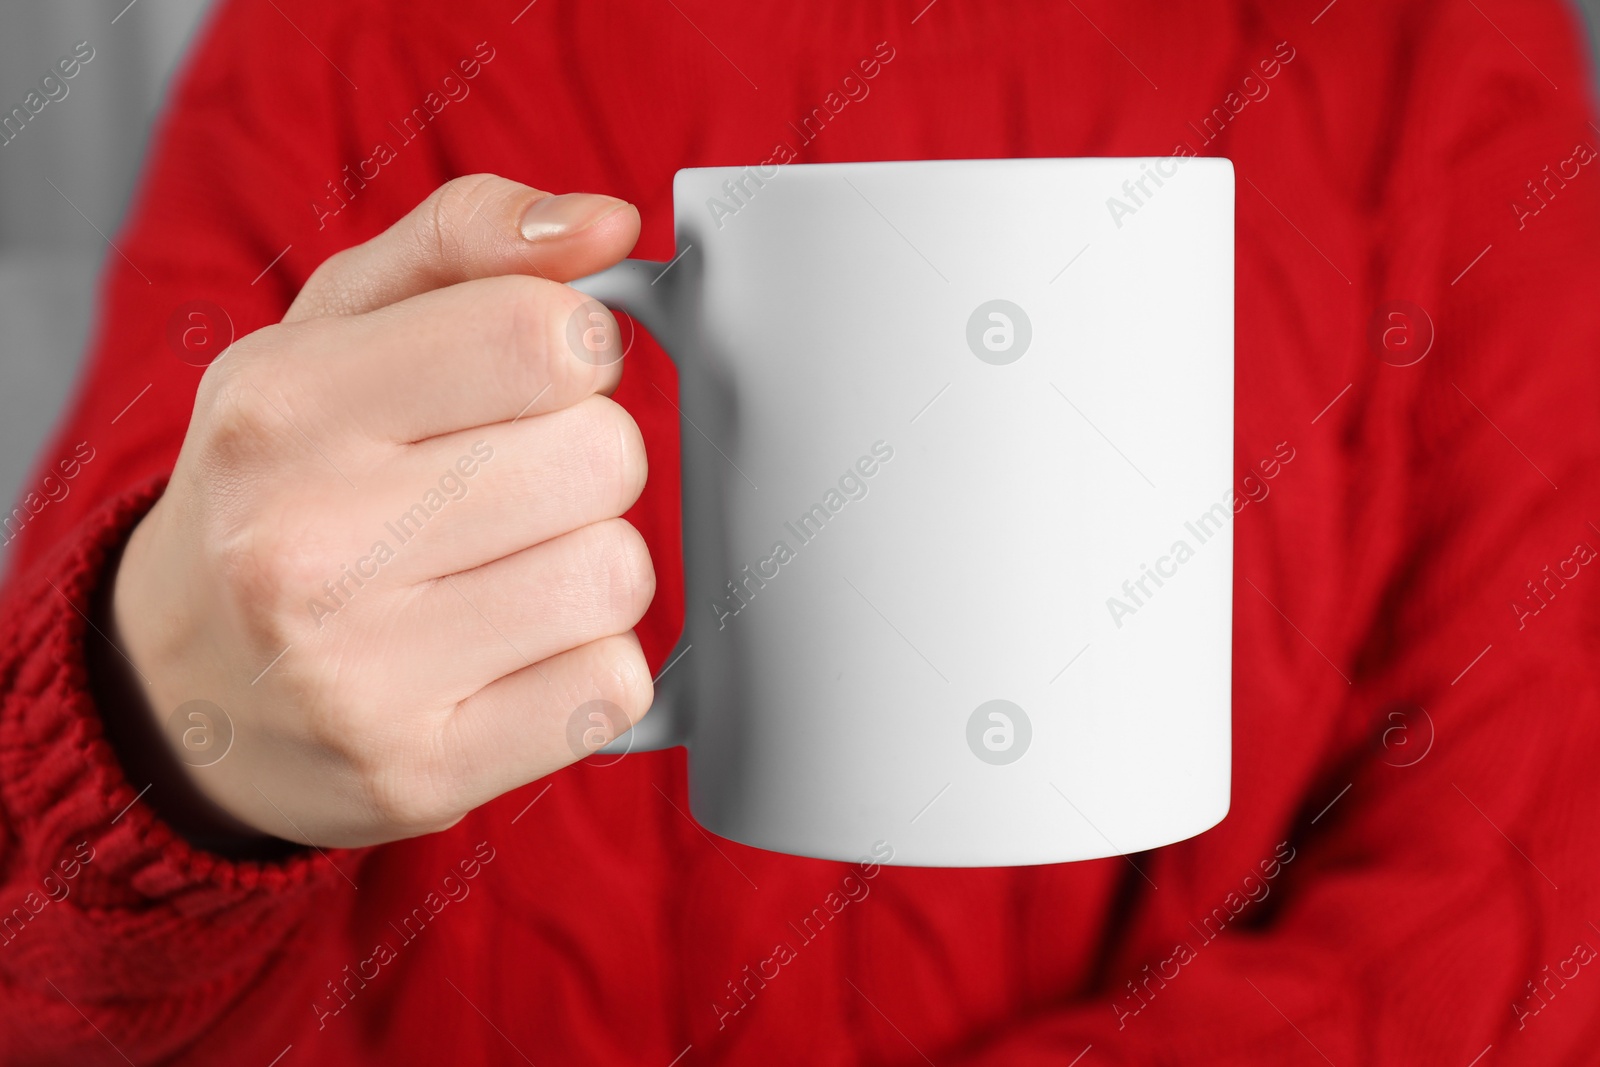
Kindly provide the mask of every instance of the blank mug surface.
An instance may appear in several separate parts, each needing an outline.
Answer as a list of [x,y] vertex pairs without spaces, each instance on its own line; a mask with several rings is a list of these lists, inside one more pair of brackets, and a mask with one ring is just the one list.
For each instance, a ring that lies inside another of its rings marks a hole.
[[847,862],[892,851],[894,864],[953,866],[1034,864],[1108,856],[1175,842],[1214,825],[1228,812],[1230,775],[1233,402],[1233,168],[1227,160],[1162,158],[898,162],[684,170],[675,179],[677,260],[634,305],[680,366],[688,651],[671,667],[679,739],[640,726],[641,747],[682,739],[689,747],[691,809],[710,831],[762,848]]

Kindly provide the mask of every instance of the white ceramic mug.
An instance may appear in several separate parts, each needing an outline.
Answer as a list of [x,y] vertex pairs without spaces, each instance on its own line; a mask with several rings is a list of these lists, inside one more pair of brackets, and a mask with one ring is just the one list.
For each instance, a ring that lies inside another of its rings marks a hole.
[[679,365],[687,616],[683,640],[659,683],[656,707],[609,751],[688,746],[692,811],[706,828],[739,842],[797,855],[851,861],[892,851],[895,864],[941,866],[1021,865],[1105,857],[1177,842],[1218,823],[1230,805],[1234,170],[1226,159],[1157,157],[883,162],[679,170],[674,181],[677,257],[666,263],[629,260],[575,287],[641,320]]

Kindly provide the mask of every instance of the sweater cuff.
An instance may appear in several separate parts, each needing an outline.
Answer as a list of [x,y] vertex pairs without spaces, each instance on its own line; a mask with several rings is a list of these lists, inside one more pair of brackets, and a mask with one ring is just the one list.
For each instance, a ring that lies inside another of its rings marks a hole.
[[12,859],[8,869],[57,877],[77,866],[72,894],[81,908],[170,910],[173,917],[192,917],[239,905],[243,900],[312,890],[345,880],[336,863],[349,867],[362,850],[303,851],[273,862],[228,860],[192,845],[176,834],[142,798],[145,783],[130,783],[107,738],[88,684],[85,642],[95,595],[107,576],[107,564],[165,488],[164,478],[146,483],[96,510],[52,553],[14,581],[0,608],[0,798]]

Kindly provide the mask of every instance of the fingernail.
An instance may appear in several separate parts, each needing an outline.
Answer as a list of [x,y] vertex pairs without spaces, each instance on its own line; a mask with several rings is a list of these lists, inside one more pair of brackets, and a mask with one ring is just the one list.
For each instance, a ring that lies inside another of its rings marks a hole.
[[626,201],[600,194],[572,193],[545,197],[533,203],[525,212],[520,224],[520,230],[524,238],[530,241],[552,240],[580,231],[628,205]]

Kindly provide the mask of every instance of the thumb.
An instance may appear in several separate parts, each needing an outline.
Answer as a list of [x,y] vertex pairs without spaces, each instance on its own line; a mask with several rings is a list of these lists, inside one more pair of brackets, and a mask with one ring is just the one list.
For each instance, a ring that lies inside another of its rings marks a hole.
[[284,317],[286,322],[325,316],[361,314],[434,289],[484,277],[527,274],[564,282],[604,269],[627,255],[639,236],[638,210],[624,200],[595,193],[550,194],[496,175],[480,174],[457,178],[441,186],[413,210],[377,237],[333,255],[314,271]]

